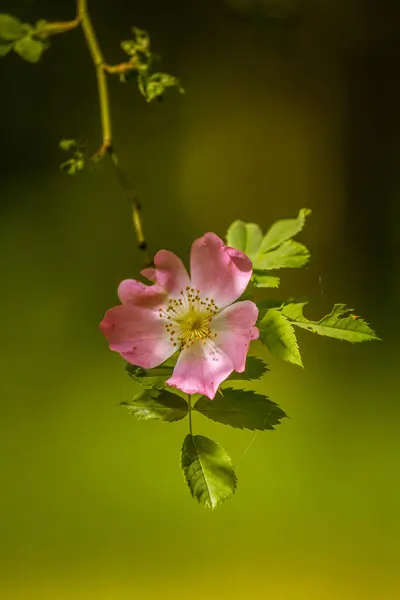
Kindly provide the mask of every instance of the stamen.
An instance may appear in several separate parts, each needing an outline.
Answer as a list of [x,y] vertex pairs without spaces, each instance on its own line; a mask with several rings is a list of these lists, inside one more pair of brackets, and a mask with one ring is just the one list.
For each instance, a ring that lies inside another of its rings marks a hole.
[[208,297],[202,298],[200,289],[196,289],[190,286],[186,286],[186,289],[180,291],[179,297],[175,298],[170,298],[166,307],[158,309],[159,315],[165,321],[164,325],[169,338],[175,348],[179,346],[181,350],[192,346],[195,342],[200,341],[203,345],[207,346],[212,355],[215,354],[214,340],[217,334],[211,332],[210,327],[213,317],[218,313],[218,308],[213,299]]

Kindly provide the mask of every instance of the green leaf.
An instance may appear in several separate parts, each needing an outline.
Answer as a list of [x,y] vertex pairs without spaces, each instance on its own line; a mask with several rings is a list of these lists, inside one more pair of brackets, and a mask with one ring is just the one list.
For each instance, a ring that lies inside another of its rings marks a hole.
[[[150,75],[150,67],[158,60],[157,56],[150,52],[150,40],[147,32],[138,28],[132,28],[134,39],[126,40],[121,43],[122,50],[128,54],[136,75],[136,79],[139,91],[146,98],[147,102],[157,99],[161,99],[166,89],[170,87],[177,87],[180,94],[184,92],[177,78],[165,73],[154,73]],[[119,78],[122,82],[126,81],[129,76],[124,74]]]
[[65,173],[69,175],[74,175],[80,171],[84,169],[85,163],[84,158],[72,158],[65,161],[60,165],[60,169]]
[[299,212],[297,219],[288,219],[280,220],[274,223],[263,238],[260,249],[261,252],[267,252],[279,246],[286,241],[289,240],[299,233],[303,228],[305,223],[306,217],[311,213],[310,209],[303,208]]
[[189,488],[193,497],[208,508],[215,509],[218,505],[226,500],[236,492],[237,480],[230,457],[221,446],[209,438],[199,435],[188,434],[183,442],[181,457],[181,467]]
[[153,100],[162,96],[166,89],[170,87],[177,87],[180,94],[185,92],[180,85],[179,81],[176,77],[163,73],[156,73],[142,79],[141,86],[138,87],[146,98],[147,102],[151,102]]
[[29,36],[25,36],[16,41],[14,45],[14,50],[20,57],[29,62],[33,63],[37,63],[40,59],[44,51],[47,47],[45,43],[40,40],[33,38]]
[[188,409],[187,402],[181,397],[166,390],[147,389],[143,389],[139,394],[135,396],[131,402],[121,404],[128,407],[130,413],[140,420],[160,420],[168,422],[174,422],[182,419],[187,415]]
[[278,288],[280,284],[280,278],[278,277],[266,275],[261,272],[253,271],[252,281],[256,287],[263,288]]
[[11,15],[7,14],[0,14],[0,39],[8,41],[13,41],[17,40],[23,36],[25,32],[25,28],[21,21],[17,18]]
[[62,150],[67,151],[73,151],[78,149],[78,144],[76,140],[72,139],[63,139],[59,142],[59,146]]
[[150,44],[150,40],[148,32],[144,30],[140,29],[136,27],[133,27],[132,30],[135,40],[136,49],[140,51],[145,53],[149,50]]
[[241,390],[229,388],[224,388],[222,394],[217,394],[213,401],[203,396],[195,404],[194,409],[212,420],[235,428],[255,430],[273,430],[275,426],[281,423],[281,420],[287,416],[281,408],[267,397],[249,390]]
[[133,40],[123,40],[120,45],[122,50],[127,54],[130,56],[134,56],[136,53],[136,49],[135,44]]
[[307,304],[307,300],[303,297],[293,297],[286,301],[279,299],[274,299],[270,298],[258,301],[257,306],[259,309],[259,321],[267,310],[272,308],[280,310],[284,308],[284,306],[291,304],[298,304],[300,303]]
[[252,223],[248,223],[238,220],[233,222],[229,228],[227,234],[227,245],[243,252],[252,259],[256,256],[261,244],[263,238],[262,229],[256,224]]
[[44,19],[41,19],[36,22],[34,26],[33,31],[36,35],[40,36],[43,38],[47,38],[48,36],[49,35],[45,33],[45,31],[48,25],[48,21]]
[[0,57],[3,57],[7,55],[13,48],[13,43],[9,43],[0,39]]
[[249,356],[246,360],[246,367],[244,373],[239,373],[234,371],[224,383],[227,383],[233,380],[246,381],[259,379],[269,370],[265,362],[261,358]]
[[254,269],[265,270],[274,270],[284,268],[298,268],[304,266],[309,260],[310,254],[308,249],[302,244],[293,240],[286,240],[274,250],[266,252],[253,260],[253,265]]
[[268,309],[257,324],[260,332],[260,340],[269,350],[273,354],[287,361],[302,367],[302,362],[296,338],[293,327],[287,318],[277,309]]
[[132,31],[134,35],[134,39],[128,40],[121,42],[121,49],[133,58],[134,57],[140,59],[139,63],[145,58],[145,63],[148,67],[148,60],[151,56],[150,49],[150,41],[148,33],[145,31],[133,26]]
[[227,231],[227,244],[247,254],[252,261],[254,270],[253,282],[256,287],[278,287],[280,282],[279,278],[265,276],[259,271],[272,270],[284,268],[298,268],[303,266],[308,262],[310,254],[306,247],[291,238],[301,231],[304,225],[306,217],[311,213],[311,209],[301,209],[297,218],[282,220],[274,223],[264,237],[260,228],[257,224],[244,222],[239,220],[233,222]]
[[300,303],[292,303],[284,305],[280,310],[281,314],[297,326],[318,334],[354,343],[380,339],[365,320],[357,316],[352,314],[353,310],[346,307],[346,304],[335,304],[331,312],[319,321],[311,321],[304,317],[303,312],[304,306],[308,303],[302,302]]
[[78,172],[84,169],[85,165],[85,161],[86,147],[85,143],[81,140],[69,139],[62,139],[59,143],[59,147],[63,150],[72,153],[73,156],[69,159],[65,161],[60,165],[60,169],[64,172],[69,175],[74,175]]
[[165,381],[172,375],[173,371],[173,367],[161,365],[161,366],[151,369],[143,369],[142,367],[138,367],[128,363],[126,366],[126,370],[133,379],[145,387],[161,387],[165,385]]

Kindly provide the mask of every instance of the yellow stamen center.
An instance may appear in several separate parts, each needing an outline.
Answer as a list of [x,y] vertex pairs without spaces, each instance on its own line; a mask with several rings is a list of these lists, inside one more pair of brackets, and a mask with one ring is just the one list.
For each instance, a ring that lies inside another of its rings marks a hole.
[[201,341],[204,345],[208,339],[216,337],[216,333],[211,332],[210,326],[213,316],[218,312],[218,308],[215,304],[214,300],[207,297],[203,299],[200,295],[200,290],[196,290],[188,286],[185,290],[181,290],[180,296],[169,300],[168,305],[165,309],[159,309],[159,316],[165,320],[165,327],[174,346],[179,346],[181,350],[197,341]]
[[202,340],[210,336],[210,330],[209,325],[212,318],[211,313],[207,311],[198,313],[192,309],[181,319],[177,319],[177,323],[180,325],[181,331],[179,338],[182,344],[188,345],[197,340]]

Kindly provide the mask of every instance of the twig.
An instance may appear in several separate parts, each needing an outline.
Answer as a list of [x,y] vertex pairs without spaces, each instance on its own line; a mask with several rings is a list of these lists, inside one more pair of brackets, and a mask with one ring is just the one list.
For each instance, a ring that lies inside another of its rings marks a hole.
[[103,70],[110,74],[121,74],[136,70],[137,69],[137,65],[136,61],[131,60],[133,61],[128,61],[120,63],[116,65],[109,65],[106,63],[103,64]]
[[42,33],[48,36],[56,35],[70,31],[76,28],[80,25],[80,21],[78,17],[72,21],[60,22],[54,22],[46,23],[40,30],[38,34],[39,38]]
[[106,154],[111,145],[112,135],[112,131],[109,104],[108,88],[106,74],[103,68],[104,58],[97,39],[87,8],[87,0],[77,0],[77,4],[78,18],[80,21],[96,71],[101,116],[102,132],[102,145],[100,149],[97,153],[98,158]]
[[132,216],[132,222],[138,243],[138,248],[143,251],[146,266],[150,266],[152,263],[147,252],[147,244],[144,236],[141,215],[141,208],[133,187],[129,180],[125,171],[121,168],[119,160],[112,142],[112,127],[108,87],[107,74],[120,74],[135,70],[137,66],[134,61],[125,62],[115,65],[110,65],[105,62],[87,7],[87,0],[77,0],[77,17],[72,21],[47,23],[39,33],[48,36],[67,32],[81,25],[96,71],[102,130],[102,142],[99,148],[92,157],[93,161],[97,161],[109,154],[114,165],[119,183],[127,200],[131,204]]
[[138,248],[144,252],[144,260],[147,267],[153,266],[153,261],[151,260],[147,251],[147,244],[144,236],[141,215],[141,206],[137,198],[133,187],[129,181],[125,171],[120,166],[118,158],[111,145],[108,150],[116,170],[118,180],[127,200],[131,206],[132,214],[132,221],[138,243]]
[[93,159],[97,160],[109,154],[115,167],[118,180],[127,199],[131,205],[132,213],[132,222],[136,235],[138,243],[138,248],[145,253],[145,260],[146,266],[153,264],[147,253],[147,245],[144,237],[142,221],[140,212],[141,208],[133,188],[125,172],[121,168],[118,157],[112,144],[112,130],[108,89],[107,72],[112,73],[123,72],[134,69],[134,65],[129,63],[129,70],[126,63],[122,63],[113,67],[106,64],[87,8],[87,0],[77,0],[77,17],[81,24],[96,70],[100,108],[102,129],[102,144]]

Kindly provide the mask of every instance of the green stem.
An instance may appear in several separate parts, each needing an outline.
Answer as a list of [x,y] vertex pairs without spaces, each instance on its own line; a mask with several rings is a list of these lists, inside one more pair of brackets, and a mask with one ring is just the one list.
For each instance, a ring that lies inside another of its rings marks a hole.
[[42,28],[38,30],[38,35],[45,34],[45,36],[50,36],[65,33],[72,30],[76,28],[80,25],[80,21],[78,17],[72,21],[60,22],[56,22],[46,23]]
[[144,235],[141,214],[141,208],[132,185],[131,185],[125,172],[121,167],[112,143],[112,130],[107,75],[107,71],[111,73],[121,72],[128,70],[123,62],[120,66],[111,67],[106,64],[87,8],[87,0],[77,0],[77,19],[81,24],[92,59],[96,69],[102,129],[102,145],[94,157],[96,159],[102,159],[106,153],[110,155],[115,168],[118,180],[125,195],[131,206],[132,214],[132,222],[138,243],[138,248],[144,252],[145,265],[149,267],[152,263],[146,251],[147,247]]
[[192,408],[191,395],[188,395],[188,403],[189,411],[188,409],[189,427],[189,431],[191,435],[193,435],[192,422]]
[[94,63],[96,70],[101,117],[103,142],[100,150],[101,154],[105,154],[111,146],[112,136],[108,89],[107,77],[103,67],[105,61],[94,30],[90,16],[87,9],[87,0],[77,0],[77,13]]
[[146,268],[152,266],[152,263],[147,252],[147,244],[144,236],[141,215],[141,207],[134,190],[124,170],[120,166],[118,157],[113,148],[109,147],[109,152],[116,171],[117,177],[120,185],[131,207],[132,215],[132,221],[138,243],[138,248],[144,252]]

